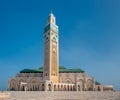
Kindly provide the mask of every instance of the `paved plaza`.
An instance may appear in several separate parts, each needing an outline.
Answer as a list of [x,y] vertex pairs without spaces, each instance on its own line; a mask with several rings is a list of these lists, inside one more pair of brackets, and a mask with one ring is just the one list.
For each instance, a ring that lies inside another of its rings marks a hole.
[[105,92],[84,92],[68,91],[70,92],[66,91],[58,91],[52,92],[46,91],[42,92],[42,91],[35,92],[23,91],[24,92],[20,91],[16,91],[18,92],[8,92],[10,93],[10,97],[8,98],[0,98],[0,100],[120,100],[120,92],[113,92],[111,91],[107,92],[109,91]]

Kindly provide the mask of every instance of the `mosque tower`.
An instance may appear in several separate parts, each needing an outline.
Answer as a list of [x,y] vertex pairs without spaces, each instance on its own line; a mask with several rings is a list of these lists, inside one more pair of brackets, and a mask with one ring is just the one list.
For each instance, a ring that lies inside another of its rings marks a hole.
[[59,81],[59,61],[58,56],[59,58],[58,45],[58,26],[56,24],[56,19],[52,12],[51,12],[49,16],[48,15],[48,20],[47,24],[44,29],[44,63],[43,78],[44,80],[48,80],[54,82],[54,83],[58,83]]

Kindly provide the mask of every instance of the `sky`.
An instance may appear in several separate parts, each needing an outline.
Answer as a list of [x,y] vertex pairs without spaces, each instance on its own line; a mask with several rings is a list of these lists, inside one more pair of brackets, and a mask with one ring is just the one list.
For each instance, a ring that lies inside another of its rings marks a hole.
[[68,68],[80,68],[86,72],[87,72],[90,77],[95,77],[96,81],[97,81],[104,85],[108,84],[113,85],[115,90],[120,90],[120,0],[0,0],[0,90],[4,90],[7,89],[8,79],[15,76],[17,72],[18,74],[22,69],[31,68],[35,69],[43,66],[44,50],[44,31],[43,31],[45,24],[46,26],[48,16],[52,8],[54,16],[55,14],[57,24],[59,27],[59,64]]

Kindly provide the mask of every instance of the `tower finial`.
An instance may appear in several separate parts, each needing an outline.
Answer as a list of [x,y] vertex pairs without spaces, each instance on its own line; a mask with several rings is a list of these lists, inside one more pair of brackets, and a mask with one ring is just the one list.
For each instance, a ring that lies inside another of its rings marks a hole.
[[51,13],[53,13],[52,8],[50,12]]

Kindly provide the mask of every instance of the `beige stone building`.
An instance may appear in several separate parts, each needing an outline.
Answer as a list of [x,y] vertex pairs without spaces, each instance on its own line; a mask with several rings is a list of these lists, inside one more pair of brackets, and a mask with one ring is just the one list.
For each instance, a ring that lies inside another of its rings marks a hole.
[[66,68],[63,66],[59,66],[59,47],[58,30],[58,26],[56,25],[56,21],[55,17],[52,12],[51,12],[48,18],[48,21],[44,29],[44,67],[41,67],[37,69],[25,69],[21,71],[18,73],[17,74],[15,78],[10,78],[8,84],[8,88],[9,90],[18,91],[103,91],[105,87],[106,91],[107,90],[111,90],[113,89],[112,86],[107,87],[99,84],[94,78],[95,77],[89,77],[87,74],[87,73],[80,69],[70,69]]

